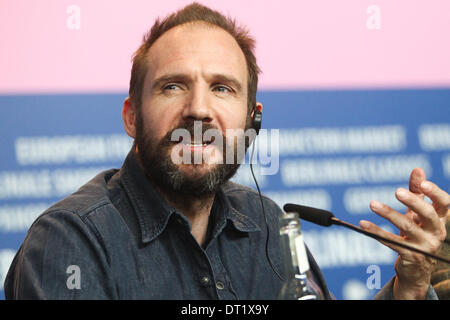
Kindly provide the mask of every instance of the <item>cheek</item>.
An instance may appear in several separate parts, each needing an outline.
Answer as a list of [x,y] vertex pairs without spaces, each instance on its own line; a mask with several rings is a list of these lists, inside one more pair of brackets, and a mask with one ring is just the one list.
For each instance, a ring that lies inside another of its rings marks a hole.
[[228,114],[222,116],[223,123],[221,124],[227,129],[245,129],[246,125],[248,121],[247,113],[246,109],[244,112],[241,110],[235,110],[234,112],[226,113]]
[[151,110],[149,106],[143,113],[142,116],[143,127],[144,127],[147,134],[148,135],[157,140],[159,140],[164,137],[171,128],[173,121],[170,114],[166,112],[160,112],[156,107]]

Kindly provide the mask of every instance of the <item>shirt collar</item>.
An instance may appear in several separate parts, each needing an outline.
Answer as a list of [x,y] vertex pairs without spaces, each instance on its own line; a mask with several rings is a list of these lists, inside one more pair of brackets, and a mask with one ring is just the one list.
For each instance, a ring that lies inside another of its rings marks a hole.
[[[166,227],[170,217],[174,214],[179,215],[187,221],[187,219],[174,208],[167,204],[160,194],[153,186],[138,161],[134,148],[131,149],[120,171],[120,179],[130,200],[137,217],[141,233],[141,239],[144,244],[150,242],[162,233]],[[219,188],[216,194],[216,199],[219,203],[217,213],[219,218],[215,221],[223,221],[230,220],[235,229],[242,232],[253,232],[261,230],[257,224],[250,218],[233,207],[222,188]]]

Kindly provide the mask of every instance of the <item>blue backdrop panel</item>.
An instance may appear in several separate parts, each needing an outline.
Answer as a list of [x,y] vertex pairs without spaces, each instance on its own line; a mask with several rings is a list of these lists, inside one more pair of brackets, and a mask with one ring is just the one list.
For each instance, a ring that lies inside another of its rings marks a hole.
[[[400,186],[407,187],[410,170],[418,166],[424,168],[429,178],[448,192],[450,176],[450,89],[430,90],[401,90],[260,92],[257,99],[263,103],[263,131],[258,141],[255,153],[259,181],[263,192],[282,206],[286,201],[319,207],[332,211],[337,217],[355,224],[363,219],[372,221],[393,232],[398,232],[393,226],[369,211],[368,204],[371,199],[382,201],[399,210],[405,210],[394,198],[395,189]],[[0,272],[1,290],[11,259],[23,240],[30,225],[45,208],[74,191],[101,170],[120,166],[132,143],[124,132],[120,113],[125,94],[81,94],[67,95],[0,96],[0,141],[2,149],[0,156]],[[340,299],[370,299],[394,274],[395,253],[372,240],[337,227],[323,228],[302,221],[302,228],[308,245],[322,268],[332,292]],[[234,180],[248,185],[255,186],[245,162]],[[265,134],[272,139],[267,142]]]

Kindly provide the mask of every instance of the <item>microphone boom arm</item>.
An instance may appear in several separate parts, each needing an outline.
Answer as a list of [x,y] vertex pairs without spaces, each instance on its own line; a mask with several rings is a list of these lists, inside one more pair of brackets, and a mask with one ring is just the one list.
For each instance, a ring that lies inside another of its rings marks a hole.
[[378,240],[396,245],[409,250],[416,252],[437,260],[450,264],[450,260],[427,252],[405,244],[392,240],[386,238],[370,232],[364,230],[358,227],[344,221],[338,219],[334,217],[331,217],[332,224],[343,226],[353,230],[357,232]]
[[325,227],[329,227],[333,224],[343,226],[352,230],[370,237],[380,241],[390,243],[401,247],[424,255],[437,260],[450,264],[450,260],[446,258],[426,252],[406,244],[391,240],[373,233],[364,230],[358,227],[334,217],[332,213],[326,210],[289,203],[283,206],[284,212],[291,212],[293,211],[298,213],[300,218],[305,220]]

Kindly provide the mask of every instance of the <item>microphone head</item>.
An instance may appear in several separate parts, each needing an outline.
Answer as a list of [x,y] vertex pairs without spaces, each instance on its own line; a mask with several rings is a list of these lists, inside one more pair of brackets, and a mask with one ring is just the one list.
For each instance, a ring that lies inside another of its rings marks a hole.
[[285,212],[295,212],[299,214],[300,219],[302,219],[319,225],[327,227],[333,225],[333,220],[331,219],[335,216],[331,212],[321,209],[289,203],[285,204],[283,208]]

